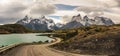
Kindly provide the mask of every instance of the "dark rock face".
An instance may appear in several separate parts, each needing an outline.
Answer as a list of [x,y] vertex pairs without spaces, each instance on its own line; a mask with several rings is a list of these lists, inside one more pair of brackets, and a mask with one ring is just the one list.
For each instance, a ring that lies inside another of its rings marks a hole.
[[64,29],[69,28],[77,28],[83,26],[80,22],[75,21],[71,21],[73,22],[70,22],[63,26],[63,28],[66,28]]

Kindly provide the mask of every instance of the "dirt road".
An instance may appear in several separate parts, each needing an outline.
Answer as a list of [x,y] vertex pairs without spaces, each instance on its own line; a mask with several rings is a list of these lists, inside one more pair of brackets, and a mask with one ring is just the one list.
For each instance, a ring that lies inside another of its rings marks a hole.
[[49,46],[60,42],[61,41],[58,37],[57,39],[56,37],[57,41],[53,43],[44,44],[38,45],[28,45],[15,48],[4,55],[0,55],[1,56],[81,56],[83,55],[74,54],[61,51],[56,50],[48,47]]

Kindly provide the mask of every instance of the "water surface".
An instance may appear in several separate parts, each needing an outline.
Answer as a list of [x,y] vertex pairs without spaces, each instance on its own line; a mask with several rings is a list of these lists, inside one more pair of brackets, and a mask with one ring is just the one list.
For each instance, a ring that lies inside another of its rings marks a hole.
[[36,36],[42,34],[40,33],[31,33],[29,34],[10,34],[0,35],[0,46],[4,45],[8,45],[13,44],[27,42],[34,42],[43,41],[43,42],[47,40],[50,40],[48,41],[52,40],[52,39],[46,36]]

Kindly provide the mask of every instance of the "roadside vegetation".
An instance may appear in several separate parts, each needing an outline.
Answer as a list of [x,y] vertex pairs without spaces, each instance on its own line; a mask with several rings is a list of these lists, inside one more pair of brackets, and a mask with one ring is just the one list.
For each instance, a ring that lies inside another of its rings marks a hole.
[[82,27],[74,29],[70,29],[56,30],[52,31],[59,34],[54,35],[55,37],[59,37],[64,40],[61,43],[53,45],[54,46],[50,46],[56,49],[58,49],[64,51],[76,53],[83,54],[99,55],[120,55],[120,25],[118,24],[119,25],[105,26],[94,26],[96,25],[92,26]]

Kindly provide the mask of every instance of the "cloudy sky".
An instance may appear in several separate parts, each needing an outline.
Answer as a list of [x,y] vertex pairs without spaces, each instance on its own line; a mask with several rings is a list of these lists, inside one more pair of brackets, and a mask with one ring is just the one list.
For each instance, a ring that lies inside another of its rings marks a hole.
[[65,23],[65,22],[69,21],[72,16],[75,15],[79,14],[79,12],[82,16],[87,15],[91,17],[100,16],[102,16],[110,18],[116,23],[120,23],[120,0],[0,0],[0,24],[14,23],[15,22],[18,20],[19,20],[25,16],[25,15],[29,15],[29,16],[34,18],[37,17],[41,17],[39,16],[44,15],[48,17],[49,18],[53,19],[56,23],[59,22]]

